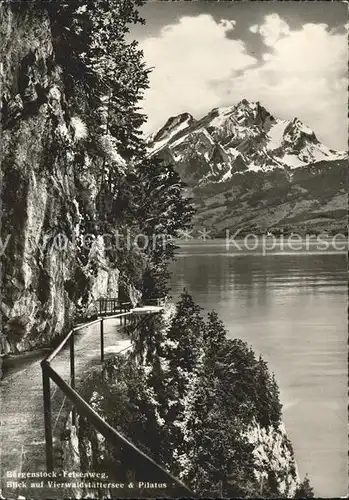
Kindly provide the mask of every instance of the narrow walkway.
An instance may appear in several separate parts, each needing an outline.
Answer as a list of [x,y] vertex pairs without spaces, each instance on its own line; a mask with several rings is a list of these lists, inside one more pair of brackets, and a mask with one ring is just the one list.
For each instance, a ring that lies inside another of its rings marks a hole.
[[[15,484],[9,485],[9,481],[18,482],[22,481],[8,477],[10,472],[45,472],[45,454],[42,377],[40,361],[48,355],[49,350],[45,349],[23,357],[19,366],[14,357],[5,360],[5,376],[0,382],[0,470],[1,484],[0,491],[4,498],[18,498],[19,494],[24,495],[23,488]],[[99,329],[98,323],[75,333],[76,386],[94,367],[100,366]],[[105,359],[130,347],[131,343],[130,338],[125,338],[119,319],[109,319],[104,320],[104,331]],[[52,362],[52,366],[65,380],[69,380],[69,347],[63,350]],[[51,381],[51,392],[53,411],[53,427],[58,422],[60,409],[64,403],[61,391]],[[28,491],[27,498],[37,497],[35,490]],[[31,482],[39,482],[42,480],[33,478]]]

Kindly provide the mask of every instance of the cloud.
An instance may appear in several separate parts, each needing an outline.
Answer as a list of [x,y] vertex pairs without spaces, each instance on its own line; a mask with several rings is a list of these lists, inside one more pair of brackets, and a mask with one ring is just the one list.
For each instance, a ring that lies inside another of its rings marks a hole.
[[234,29],[235,21],[231,20],[222,20],[218,23],[209,15],[204,14],[196,17],[182,17],[178,23],[164,27],[158,37],[146,38],[139,46],[144,52],[148,67],[156,66],[150,77],[150,89],[146,94],[144,105],[144,111],[152,118],[148,128],[160,127],[168,117],[186,111],[198,116],[204,114],[211,108],[216,106],[220,99],[211,82],[230,79],[234,73],[241,71],[256,63],[256,59],[247,53],[244,43],[239,40],[233,40],[226,37],[227,33]]
[[168,117],[186,111],[199,118],[214,107],[233,105],[241,99],[258,100],[277,117],[291,119],[296,116],[313,128],[320,140],[332,148],[347,149],[347,35],[329,29],[326,24],[305,24],[295,31],[275,13],[265,17],[261,25],[253,25],[246,32],[246,40],[260,36],[262,48],[266,50],[259,59],[248,53],[245,41],[227,38],[227,33],[234,29],[235,21],[216,21],[209,15],[184,17],[176,24],[164,27],[158,37],[146,39],[141,45],[148,65],[155,66],[150,82],[151,88],[147,93],[144,108],[150,118],[147,132],[162,126]]
[[237,78],[226,83],[231,94],[238,98],[242,97],[259,100],[277,116],[288,118],[297,116],[313,128],[319,138],[334,148],[347,149],[347,64],[348,56],[346,34],[330,31],[326,24],[304,24],[300,30],[291,30],[289,26],[276,15],[265,17],[265,23],[256,29],[253,25],[249,31],[259,33],[270,51],[264,54],[262,64],[246,71]]
[[255,34],[259,32],[259,27],[256,23],[255,25],[252,25],[249,29],[251,32]]
[[284,35],[288,35],[290,32],[290,28],[288,24],[280,18],[278,14],[272,14],[265,16],[263,25],[254,25],[249,28],[252,33],[258,33],[263,37],[265,45],[272,46]]
[[219,22],[219,26],[220,26],[226,31],[230,31],[234,29],[236,24],[236,21],[234,20],[227,20],[223,19]]

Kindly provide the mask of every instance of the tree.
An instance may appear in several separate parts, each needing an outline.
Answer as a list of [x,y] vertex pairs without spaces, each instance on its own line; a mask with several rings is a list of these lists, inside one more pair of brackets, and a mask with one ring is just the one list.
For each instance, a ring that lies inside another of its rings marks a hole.
[[101,413],[109,424],[118,429],[133,443],[154,458],[159,461],[160,444],[162,439],[162,432],[155,415],[156,409],[153,404],[151,395],[146,384],[146,375],[143,367],[130,357],[118,355],[106,362],[103,368],[103,374],[95,373],[90,376],[87,386],[90,391],[89,399],[95,409]]
[[[240,417],[235,408],[231,406],[231,401],[227,392],[220,390],[226,372],[215,369],[219,351],[223,351],[221,345],[214,350],[207,351],[197,378],[194,383],[189,398],[189,407],[186,412],[186,438],[183,450],[186,457],[184,479],[190,484],[192,488],[203,496],[214,497],[238,497],[245,496],[252,497],[257,489],[257,484],[254,478],[252,446],[248,441],[244,432],[246,425]],[[218,323],[219,331],[222,326]]]
[[181,369],[186,372],[191,373],[196,369],[202,355],[203,340],[204,332],[206,327],[201,314],[203,309],[196,304],[190,294],[185,290],[181,295],[176,307],[176,314],[172,320],[171,325],[167,334],[167,339],[172,343],[167,349],[167,356],[169,359],[169,366],[175,370]]
[[185,186],[171,165],[163,162],[159,159],[151,158],[143,161],[137,167],[137,182],[135,186],[134,200],[137,213],[137,217],[140,222],[140,232],[148,238],[148,245],[146,250],[148,258],[148,265],[144,274],[143,289],[143,295],[148,298],[166,295],[168,291],[168,281],[169,275],[167,270],[169,262],[174,258],[174,252],[177,247],[173,241],[178,235],[179,230],[183,230],[190,225],[194,210],[189,200],[184,198],[183,191]]
[[119,154],[127,159],[142,156],[145,150],[144,143],[140,138],[140,128],[146,117],[139,112],[138,103],[148,85],[148,71],[145,67],[142,51],[138,49],[137,41],[126,42],[125,36],[129,30],[128,25],[134,23],[144,23],[137,10],[146,0],[86,0],[83,5],[73,2],[52,2],[47,4],[51,17],[54,46],[58,63],[63,67],[65,81],[69,94],[73,94],[76,107],[88,118],[89,125],[100,137],[109,133],[117,146]]
[[281,419],[282,406],[279,399],[279,390],[274,375],[270,375],[267,364],[260,355],[257,365],[257,370],[256,381],[258,389],[257,398],[257,412],[256,416],[257,420],[263,427],[267,427],[270,425],[278,426]]
[[299,485],[295,493],[294,498],[314,498],[313,488],[311,487],[309,479],[307,475],[306,475],[303,481]]
[[86,0],[83,4],[78,2],[42,2],[50,13],[55,59],[62,69],[62,78],[64,83],[65,107],[68,114],[85,127],[86,137],[75,145],[74,158],[76,181],[83,180],[92,170],[99,188],[94,209],[96,223],[94,229],[102,233],[107,232],[119,225],[129,222],[132,214],[132,200],[127,173],[135,162],[140,161],[145,155],[145,143],[140,128],[147,118],[140,112],[139,102],[148,86],[148,73],[142,53],[136,41],[127,42],[126,37],[130,23],[144,23],[138,11],[144,0]]
[[179,473],[180,469],[178,457],[183,452],[184,432],[183,423],[187,397],[191,381],[195,378],[202,355],[202,338],[205,324],[201,315],[201,308],[195,304],[191,296],[185,291],[181,296],[176,308],[176,312],[163,336],[162,348],[159,352],[162,367],[156,381],[155,373],[152,374],[153,386],[160,390],[158,410],[160,418],[164,421],[163,429],[168,437],[163,448],[163,458],[174,473]]
[[[254,445],[249,441],[248,434],[251,424],[269,425],[277,422],[279,403],[276,383],[262,358],[256,359],[252,350],[244,341],[227,339],[225,329],[216,312],[210,312],[206,324],[202,316],[202,310],[194,301],[188,292],[184,291],[178,301],[175,314],[166,323],[164,318],[157,318],[145,323],[140,333],[141,364],[131,357],[127,360],[118,359],[108,362],[104,370],[103,389],[94,383],[90,390],[98,395],[94,402],[110,424],[121,430],[129,439],[186,483],[202,497],[258,498],[262,495],[273,498],[280,497],[279,484],[283,479],[282,474],[268,468],[268,479],[260,484],[255,475]],[[296,498],[310,497],[312,490],[307,479],[298,487]],[[113,457],[112,465],[116,459],[121,467],[133,467],[121,453],[117,452]]]
[[[122,235],[129,234],[132,241],[142,235],[151,240],[146,249],[129,248],[107,252],[111,264],[129,262],[127,254],[131,254],[146,263],[142,291],[145,297],[156,297],[167,294],[167,265],[174,255],[174,245],[170,240],[175,237],[178,229],[187,226],[194,211],[182,196],[183,186],[178,176],[171,167],[153,159],[146,158],[146,148],[141,128],[146,119],[140,110],[139,103],[148,87],[148,72],[143,55],[136,41],[127,42],[126,35],[130,24],[145,22],[138,13],[145,0],[87,0],[83,2],[37,2],[49,11],[50,16],[55,59],[61,68],[65,93],[65,112],[84,128],[85,135],[73,152],[76,182],[82,184],[92,171],[97,183],[98,192],[93,201],[87,201],[90,216],[83,221],[81,236],[91,231],[98,234],[113,233],[117,229]],[[85,262],[87,256],[82,252]]]
[[[281,409],[275,377],[269,373],[267,365],[262,359],[256,360],[254,353],[246,343],[237,339],[231,340],[226,338],[226,331],[216,312],[209,313],[206,324],[202,317],[202,312],[188,292],[184,290],[177,304],[176,311],[167,329],[162,325],[162,332],[145,330],[144,348],[149,369],[147,382],[154,392],[158,414],[162,421],[163,443],[160,454],[162,460],[174,474],[178,475],[201,495],[217,497],[260,497],[261,486],[255,478],[253,448],[247,437],[251,425],[258,423],[263,426],[278,425]],[[263,490],[272,496],[279,495],[277,478],[271,470]]]
[[227,333],[222,321],[220,320],[216,311],[213,311],[208,314],[208,319],[207,326],[204,332],[204,340],[205,348],[209,351],[216,348],[221,346],[225,342]]

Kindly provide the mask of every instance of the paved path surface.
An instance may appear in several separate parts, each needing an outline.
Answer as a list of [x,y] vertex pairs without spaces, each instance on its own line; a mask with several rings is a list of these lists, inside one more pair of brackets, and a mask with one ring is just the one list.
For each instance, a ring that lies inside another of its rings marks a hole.
[[[27,498],[49,498],[38,494],[38,490],[23,490],[20,484],[9,484],[10,480],[17,483],[22,480],[9,478],[9,473],[14,471],[18,473],[45,471],[45,453],[42,384],[42,376],[40,362],[51,351],[46,349],[22,356],[8,358],[4,364],[4,377],[0,382],[0,474],[1,480],[0,497],[11,498],[19,498],[19,494]],[[100,366],[100,336],[99,323],[75,333],[76,386],[94,368]],[[131,346],[131,342],[123,333],[119,319],[105,319],[104,324],[105,352],[105,359]],[[67,381],[69,380],[69,347],[63,350],[51,363],[52,367]],[[51,382],[51,389],[53,420],[54,431],[62,414],[61,410],[64,399],[60,389],[55,390],[55,384]],[[62,491],[49,497],[63,498]],[[31,479],[26,483],[39,482],[42,479]]]

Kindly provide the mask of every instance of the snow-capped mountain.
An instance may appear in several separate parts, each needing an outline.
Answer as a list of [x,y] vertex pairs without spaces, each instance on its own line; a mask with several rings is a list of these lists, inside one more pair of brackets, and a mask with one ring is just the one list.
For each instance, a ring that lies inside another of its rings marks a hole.
[[294,169],[320,161],[332,161],[346,158],[346,153],[333,150],[327,147],[318,140],[314,132],[296,117],[292,121],[275,118],[258,102],[250,102],[244,99],[234,106],[214,109],[198,121],[187,112],[170,118],[160,130],[150,136],[147,142],[150,155],[159,154],[177,165],[179,171],[186,180],[200,183],[225,181],[235,173],[245,171],[267,171],[281,169],[290,172]]
[[149,156],[157,155],[173,164],[181,177],[188,184],[187,193],[193,198],[197,211],[194,221],[195,227],[209,229],[211,235],[223,235],[225,230],[262,231],[266,229],[301,232],[346,231],[347,197],[347,153],[333,150],[321,143],[312,130],[297,118],[286,120],[274,117],[260,103],[243,100],[234,106],[214,109],[198,121],[187,112],[170,118],[160,130],[150,136],[147,141]]

